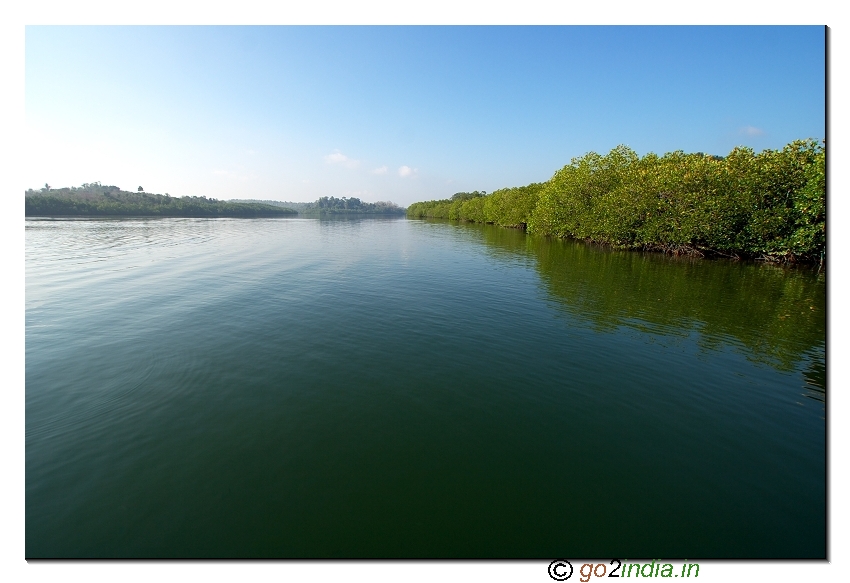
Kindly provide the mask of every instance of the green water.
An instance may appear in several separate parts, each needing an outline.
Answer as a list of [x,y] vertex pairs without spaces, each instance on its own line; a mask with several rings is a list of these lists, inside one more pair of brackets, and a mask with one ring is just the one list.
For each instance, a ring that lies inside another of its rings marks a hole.
[[401,220],[158,219],[150,220],[26,220],[26,553],[28,557],[678,557],[825,557],[825,275],[814,270],[617,252],[489,226]]

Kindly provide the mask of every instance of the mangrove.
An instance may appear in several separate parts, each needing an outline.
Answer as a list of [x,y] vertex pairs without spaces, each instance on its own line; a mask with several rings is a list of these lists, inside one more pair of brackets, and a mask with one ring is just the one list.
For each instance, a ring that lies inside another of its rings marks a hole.
[[757,153],[749,147],[736,147],[726,157],[677,151],[660,156],[651,153],[642,157],[623,144],[604,155],[590,152],[574,159],[545,182],[498,190],[491,193],[458,193],[449,199],[413,203],[407,210],[408,218],[439,218],[521,228],[531,233],[583,240],[626,249],[655,250],[673,254],[726,256],[736,258],[755,258],[781,262],[823,262],[826,250],[826,214],[825,141],[797,140],[778,150],[767,149]]

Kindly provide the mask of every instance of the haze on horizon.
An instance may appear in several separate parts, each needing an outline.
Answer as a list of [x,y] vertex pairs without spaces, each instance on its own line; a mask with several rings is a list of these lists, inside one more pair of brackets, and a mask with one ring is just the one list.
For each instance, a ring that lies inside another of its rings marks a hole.
[[131,190],[220,198],[314,201],[320,196],[357,197],[369,202],[389,200],[404,206],[415,201],[449,197],[455,191],[492,190],[547,180],[573,157],[626,144],[641,154],[679,150],[725,155],[738,144],[756,149],[779,148],[796,139],[825,137],[825,32],[822,26],[552,26],[234,27],[212,26],[27,26],[26,31],[26,188],[73,186],[95,181]]

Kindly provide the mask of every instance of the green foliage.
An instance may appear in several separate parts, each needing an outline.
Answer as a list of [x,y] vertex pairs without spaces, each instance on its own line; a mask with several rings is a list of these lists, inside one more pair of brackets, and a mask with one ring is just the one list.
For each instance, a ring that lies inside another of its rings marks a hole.
[[676,152],[641,157],[625,146],[619,146],[604,156],[593,152],[572,160],[546,183],[503,189],[486,196],[458,196],[472,193],[458,193],[449,200],[414,203],[407,211],[410,218],[445,218],[528,228],[529,232],[582,239],[624,248],[650,249],[697,255],[712,253],[734,256],[743,255],[783,261],[820,260],[825,252],[825,147],[814,140],[793,141],[781,150],[765,150],[757,155],[750,148],[736,148],[726,157]]
[[825,249],[826,241],[825,221],[826,217],[825,195],[826,187],[825,164],[825,150],[821,149],[815,152],[813,162],[806,165],[804,176],[805,183],[803,187],[795,191],[794,202],[795,221],[794,230],[790,237],[793,252],[802,255],[808,249]]
[[608,242],[605,227],[614,217],[607,216],[610,205],[606,198],[620,187],[625,176],[638,159],[636,154],[624,146],[619,146],[606,156],[593,153],[572,160],[571,164],[558,171],[542,190],[537,206],[528,223],[528,229],[562,237],[566,236]]
[[525,227],[538,202],[539,195],[543,188],[544,183],[534,183],[527,186],[501,189],[494,192],[485,199],[484,206],[485,221],[480,221],[508,227]]
[[411,218],[449,218],[449,213],[452,203],[450,200],[433,200],[431,201],[414,203],[407,208],[407,216]]
[[458,216],[460,220],[482,223],[486,222],[485,209],[486,198],[482,197],[475,197],[464,201],[463,200],[458,209]]
[[524,227],[537,203],[538,196],[544,185],[540,182],[523,187],[507,188],[495,191],[489,195],[476,191],[472,193],[457,193],[450,199],[414,203],[408,207],[407,214],[409,218],[444,218],[474,222],[495,224],[510,227]]

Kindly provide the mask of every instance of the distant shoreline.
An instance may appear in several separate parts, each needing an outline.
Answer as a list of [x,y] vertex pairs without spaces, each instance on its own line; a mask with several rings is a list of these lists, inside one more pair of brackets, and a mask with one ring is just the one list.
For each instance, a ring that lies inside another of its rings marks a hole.
[[140,186],[137,192],[125,191],[116,186],[104,186],[99,183],[86,183],[79,187],[53,189],[48,185],[38,191],[30,189],[25,194],[25,216],[51,218],[93,217],[136,218],[180,217],[185,218],[234,218],[319,217],[405,216],[407,210],[391,202],[368,203],[355,198],[322,197],[312,203],[291,203],[276,201],[246,200],[235,200],[223,201],[212,198],[192,196],[172,197],[168,195],[146,193]]

